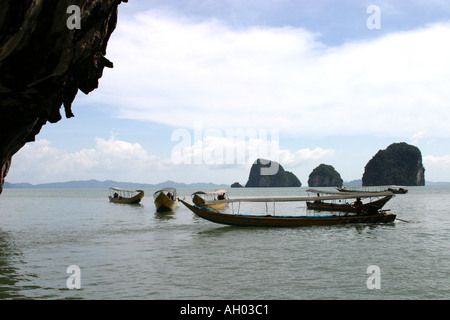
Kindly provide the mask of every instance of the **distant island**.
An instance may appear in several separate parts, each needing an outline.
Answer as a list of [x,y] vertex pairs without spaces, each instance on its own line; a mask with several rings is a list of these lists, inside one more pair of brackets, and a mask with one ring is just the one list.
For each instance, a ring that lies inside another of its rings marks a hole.
[[[301,187],[301,182],[292,172],[286,171],[284,169],[280,164],[274,161],[261,159],[257,159],[250,169],[249,179],[244,187]],[[265,175],[264,169],[269,172]],[[273,168],[274,172],[271,172]]]
[[93,180],[87,180],[83,181],[75,181],[59,182],[38,184],[34,185],[29,183],[13,183],[5,182],[4,188],[32,188],[65,189],[88,188],[104,188],[117,187],[127,189],[161,188],[168,187],[181,188],[216,189],[229,187],[230,186],[225,184],[203,183],[194,183],[188,184],[175,182],[170,180],[156,184],[147,184],[127,182],[121,182],[110,180],[103,181]]
[[313,170],[309,176],[308,183],[308,187],[342,187],[343,181],[340,175],[332,165],[321,164]]
[[423,165],[421,151],[416,147],[403,142],[401,143],[394,143],[390,145],[384,150],[379,150],[371,160],[367,164],[362,179],[363,186],[392,185],[417,186],[421,186],[425,185],[425,169]]

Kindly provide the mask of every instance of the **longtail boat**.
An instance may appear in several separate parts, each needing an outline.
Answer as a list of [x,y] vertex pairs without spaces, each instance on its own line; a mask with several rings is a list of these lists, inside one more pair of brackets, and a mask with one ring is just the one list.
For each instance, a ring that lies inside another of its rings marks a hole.
[[[388,191],[380,192],[353,192],[355,193],[347,192],[340,192],[326,191],[314,189],[307,189],[306,192],[316,194],[317,196],[315,201],[307,201],[307,208],[309,209],[323,211],[332,211],[355,212],[375,212],[383,208],[383,207],[394,195],[393,193]],[[337,196],[329,201],[325,201],[323,196],[320,194]],[[349,203],[345,201],[350,199],[356,199],[356,201]],[[364,203],[360,200],[363,198],[369,199]],[[343,195],[347,196],[345,198],[341,197]]]
[[337,187],[336,189],[340,192],[362,192],[366,193],[370,192],[374,193],[387,191],[396,194],[406,194],[409,190],[402,187],[394,186],[380,186],[378,187]]
[[[197,191],[191,195],[193,203],[198,206],[207,207],[215,209],[224,209],[228,204],[227,202],[223,202],[219,200],[227,200],[227,189],[219,189],[214,191],[210,192]],[[216,202],[218,200],[221,202]]]
[[[221,212],[212,208],[189,204],[185,201],[180,199],[183,204],[196,215],[211,222],[228,225],[239,226],[276,227],[322,226],[342,224],[361,223],[387,223],[392,222],[396,219],[396,214],[390,214],[386,211],[378,210],[377,212],[363,213],[339,213],[326,215],[302,216],[282,216],[265,214],[261,215],[234,214]],[[291,197],[287,198],[247,198],[219,200],[214,202],[219,202],[234,203],[239,202],[239,207],[241,202],[274,202],[315,201],[317,197]],[[337,196],[323,196],[322,199],[326,198],[328,200],[337,199]],[[340,198],[354,198],[354,195],[341,195]]]
[[141,200],[144,196],[144,191],[142,190],[131,190],[123,189],[115,187],[112,187],[109,189],[110,193],[109,198],[110,202],[128,204],[139,204]]
[[156,211],[160,213],[173,211],[177,206],[178,202],[177,192],[175,188],[164,188],[157,191],[153,194],[155,207],[156,207]]

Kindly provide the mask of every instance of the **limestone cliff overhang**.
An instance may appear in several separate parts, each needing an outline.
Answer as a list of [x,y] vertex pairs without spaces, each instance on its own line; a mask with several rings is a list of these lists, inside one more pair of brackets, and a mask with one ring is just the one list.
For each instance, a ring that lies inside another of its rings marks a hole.
[[[74,116],[71,106],[79,90],[86,94],[96,89],[105,67],[113,67],[112,63],[105,56],[108,41],[117,24],[118,10],[119,4],[128,0],[0,0],[0,193],[11,162],[11,157],[29,141],[34,141],[36,136],[47,122],[55,123],[62,119],[60,110],[63,105],[67,119]],[[79,11],[79,20],[74,20]],[[80,9],[73,11],[68,7]]]

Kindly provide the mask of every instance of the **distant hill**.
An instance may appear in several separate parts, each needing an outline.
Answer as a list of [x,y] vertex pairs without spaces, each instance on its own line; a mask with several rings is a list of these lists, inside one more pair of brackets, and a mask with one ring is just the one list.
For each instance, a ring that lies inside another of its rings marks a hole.
[[[301,187],[301,182],[292,172],[286,171],[284,169],[280,164],[274,161],[267,160],[261,159],[257,159],[251,168],[248,181],[244,187]],[[271,174],[264,174],[263,168],[276,168],[277,170]]]
[[338,187],[342,187],[343,181],[340,175],[332,165],[321,164],[313,170],[309,176],[308,183],[308,187],[331,187],[335,186]]
[[438,182],[426,181],[425,184],[427,186],[449,186],[450,184],[450,182]]
[[189,184],[179,183],[172,181],[168,181],[156,184],[147,184],[127,182],[119,182],[111,180],[102,181],[94,180],[86,180],[84,181],[75,181],[59,182],[39,184],[34,185],[29,183],[13,183],[5,182],[4,188],[37,188],[60,189],[93,188],[91,189],[116,187],[128,189],[160,188],[169,187],[180,188],[202,188],[206,189],[211,188],[227,188],[230,186],[225,184],[201,183],[202,182]]
[[345,181],[342,186],[345,187],[355,187],[362,186],[362,181],[360,178],[359,180]]
[[233,182],[235,183],[231,184],[231,188],[242,188],[245,186],[243,186],[238,182]]
[[14,184],[7,182],[5,182],[3,187],[6,188],[33,188],[34,186],[32,184],[28,183],[14,183]]

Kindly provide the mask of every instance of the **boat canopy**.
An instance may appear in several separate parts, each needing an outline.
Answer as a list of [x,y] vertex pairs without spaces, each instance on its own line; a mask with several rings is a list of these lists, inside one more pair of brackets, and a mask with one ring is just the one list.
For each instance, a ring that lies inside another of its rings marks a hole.
[[199,191],[198,191],[192,194],[193,195],[197,194],[199,195],[203,194],[204,195],[214,195],[226,193],[229,191],[225,189],[219,189],[217,190],[209,192]]
[[121,192],[136,193],[142,192],[144,190],[131,190],[114,187],[111,187],[110,190],[111,191]]
[[[365,198],[369,198],[385,196],[394,196],[393,192],[380,192],[375,194],[373,193],[361,193],[363,192],[355,193],[345,193],[335,192],[330,195],[321,196],[305,197],[279,197],[241,198],[227,199],[223,200],[207,201],[206,204],[232,203],[237,202],[293,202],[310,201],[333,200],[348,199]],[[321,193],[325,193],[323,190]]]
[[168,188],[163,188],[155,192],[154,192],[153,196],[155,199],[162,193],[163,193],[168,196],[170,195],[171,197],[176,198],[177,198],[177,192],[175,188],[167,187]]
[[352,191],[357,192],[365,191],[369,192],[384,191],[390,189],[406,189],[406,187],[405,186],[391,185],[382,185],[378,186],[349,186],[338,188],[338,190],[340,189],[348,191]]
[[176,189],[175,188],[167,187],[168,188],[164,188],[160,189],[153,194],[156,194],[162,192],[169,192],[173,194],[176,193]]
[[385,193],[390,193],[390,195],[394,195],[395,194],[390,191],[385,191],[387,190],[381,191],[376,191],[378,192],[370,191],[365,192],[363,191],[353,191],[353,192],[349,190],[348,192],[334,191],[323,190],[315,189],[307,189],[306,192],[309,193],[319,194],[338,195],[340,196],[345,195],[353,195],[356,197],[369,197],[380,196],[384,196],[388,195]]

